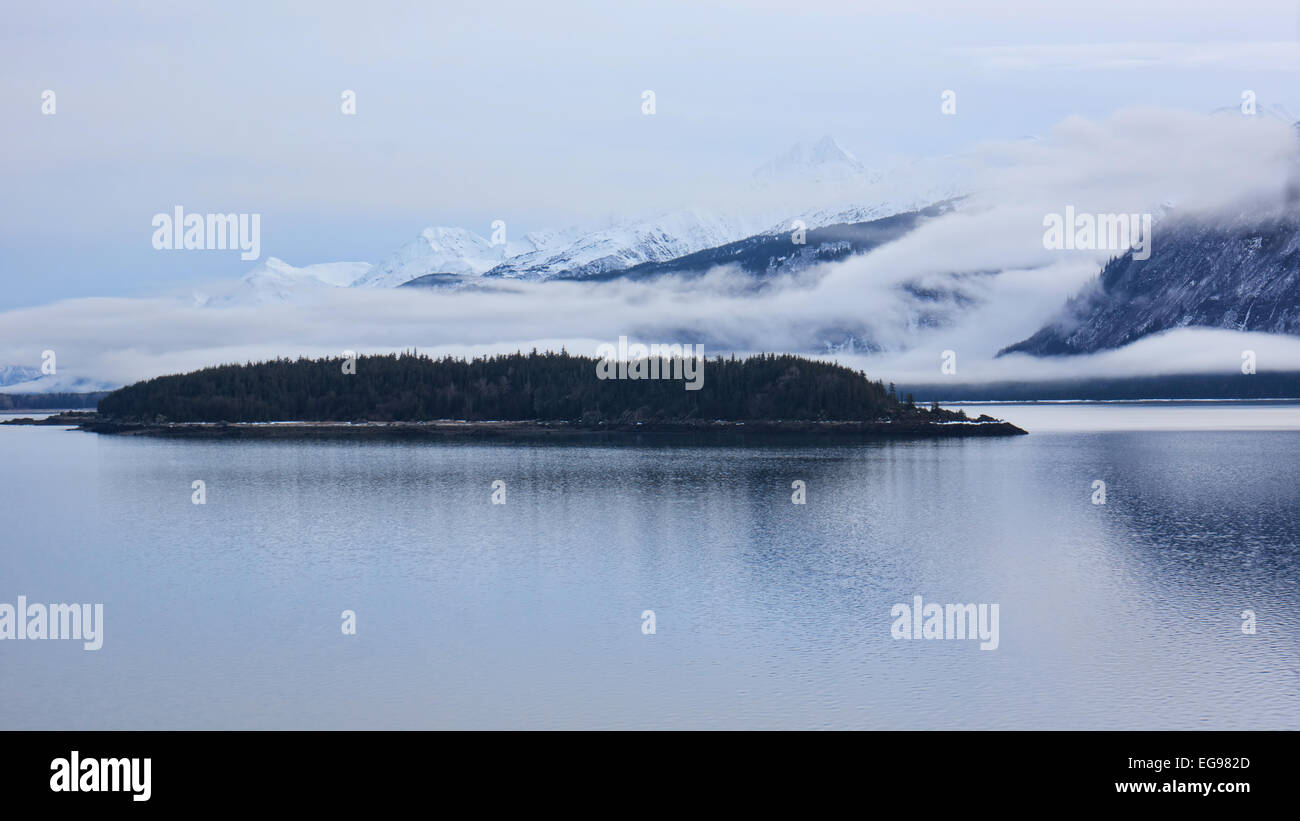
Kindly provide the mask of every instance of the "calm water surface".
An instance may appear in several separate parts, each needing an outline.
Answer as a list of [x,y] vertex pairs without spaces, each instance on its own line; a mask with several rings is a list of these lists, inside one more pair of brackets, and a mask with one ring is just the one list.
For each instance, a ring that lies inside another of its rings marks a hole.
[[[1300,728],[1300,405],[1285,403],[1160,403],[1156,404],[969,406],[1027,427],[1027,438],[806,447],[686,446],[649,441],[585,446],[312,442],[186,442],[86,434],[56,428],[0,427],[0,601],[103,602],[105,646],[93,653],[70,641],[0,641],[0,728],[734,728]],[[936,602],[999,603],[1000,647],[986,652],[970,641],[894,641],[889,609],[917,594]],[[358,635],[341,635],[340,612],[356,611]],[[807,505],[791,504],[792,481],[807,482]],[[190,503],[195,479],[206,481],[207,505]],[[654,609],[658,632],[643,636],[641,613]],[[496,479],[506,481],[507,504],[489,503]],[[1091,504],[1095,479],[1107,482],[1107,504]],[[1241,612],[1257,613],[1257,634],[1243,635]]]

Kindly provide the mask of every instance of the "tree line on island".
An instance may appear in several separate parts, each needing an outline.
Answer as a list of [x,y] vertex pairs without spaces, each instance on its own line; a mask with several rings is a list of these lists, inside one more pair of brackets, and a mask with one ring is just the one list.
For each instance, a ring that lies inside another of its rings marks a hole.
[[775,420],[870,421],[934,414],[964,419],[934,407],[928,413],[897,397],[892,386],[868,379],[864,373],[835,364],[783,353],[703,360],[703,389],[686,391],[682,379],[598,379],[596,359],[566,353],[533,352],[464,359],[408,353],[357,357],[350,370],[340,358],[280,358],[266,362],[220,365],[185,374],[158,377],[116,390],[99,401],[99,413],[106,418],[151,422],[385,421],[410,422],[453,419],[472,421],[569,421],[589,424],[695,420],[757,421]]
[[61,409],[93,409],[101,399],[108,395],[108,391],[83,393],[38,393],[34,394],[18,393],[14,394],[0,393],[0,411],[19,411]]

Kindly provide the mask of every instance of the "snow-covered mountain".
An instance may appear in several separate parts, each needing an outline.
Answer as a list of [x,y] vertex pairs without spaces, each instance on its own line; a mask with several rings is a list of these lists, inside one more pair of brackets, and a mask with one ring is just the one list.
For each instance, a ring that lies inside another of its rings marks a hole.
[[481,275],[504,261],[572,241],[573,232],[548,230],[528,233],[520,240],[495,245],[475,232],[461,228],[436,226],[424,229],[417,237],[374,266],[355,282],[356,287],[385,288],[399,286],[415,278],[431,274]]
[[371,268],[356,283],[357,287],[383,288],[396,287],[416,277],[432,273],[481,274],[503,259],[504,249],[475,233],[466,229],[450,227],[431,227],[423,230],[417,237]]
[[531,232],[501,245],[463,227],[431,226],[373,266],[361,262],[329,263],[296,267],[272,256],[245,275],[237,286],[195,296],[196,305],[224,306],[282,301],[326,287],[395,288],[418,279],[452,289],[467,287],[473,279],[546,281],[554,278],[579,279],[605,275],[648,263],[664,262],[725,245],[764,232],[787,232],[796,218],[811,229],[834,225],[860,223],[923,208],[965,191],[949,164],[910,162],[871,170],[829,135],[811,143],[800,143],[756,169],[751,179],[738,181],[738,207],[731,209],[686,208],[597,225]]
[[466,277],[543,281],[556,278],[580,279],[626,269],[640,264],[667,261],[754,235],[780,218],[779,230],[788,230],[790,220],[801,218],[809,228],[865,221],[921,208],[952,195],[955,187],[935,185],[931,178],[943,172],[913,165],[901,165],[873,171],[829,135],[811,143],[800,143],[755,170],[752,181],[742,181],[742,189],[758,195],[736,210],[718,211],[697,207],[667,211],[648,217],[619,220],[602,225],[533,232],[505,246],[492,244],[474,232],[459,228],[431,227],[366,273],[355,285],[363,287],[395,287],[427,275],[456,275],[440,278],[453,287],[463,286]]
[[512,257],[486,272],[486,277],[531,280],[548,280],[562,275],[567,278],[582,278],[628,268],[642,263],[665,261],[736,240],[752,232],[752,226],[743,219],[696,209],[683,209],[658,215],[650,219],[620,223],[589,233],[580,233],[570,242]]
[[73,376],[66,373],[43,374],[40,368],[9,365],[0,366],[0,393],[12,394],[65,393],[80,393],[111,390],[119,386],[97,380]]
[[939,203],[957,204],[974,191],[978,162],[971,157],[960,155],[944,155],[939,157],[894,159],[852,184],[825,185],[804,189],[803,200],[810,202],[805,208],[782,218],[766,230],[772,233],[788,233],[795,218],[810,229],[833,225],[859,223],[923,209]]
[[812,144],[797,143],[782,155],[762,165],[754,171],[754,179],[766,182],[778,183],[791,181],[801,183],[841,183],[855,181],[871,181],[879,176],[871,170],[828,134]]
[[325,263],[296,267],[275,257],[268,257],[266,261],[247,274],[242,280],[243,284],[263,301],[288,298],[304,288],[321,287],[350,287],[373,267],[366,262],[345,262]]
[[1269,214],[1252,208],[1233,219],[1220,215],[1209,221],[1189,220],[1167,224],[1147,260],[1137,260],[1129,250],[1106,264],[1095,281],[1091,282],[1036,334],[1001,351],[999,355],[1018,352],[1041,356],[1081,354],[1122,347],[1146,336],[1183,327],[1202,327],[1300,336],[1300,218],[1290,208]]
[[268,257],[233,285],[217,287],[206,293],[194,293],[195,306],[225,306],[259,304],[288,300],[318,289],[350,287],[372,267],[368,262],[345,262],[325,263],[296,267],[276,257]]
[[86,393],[111,390],[116,389],[119,385],[85,377],[79,377],[64,373],[44,375],[37,370],[35,378],[25,381],[4,385],[0,392],[11,394],[68,393]]
[[5,388],[39,378],[42,374],[38,368],[9,365],[0,366],[0,388]]
[[627,269],[589,277],[598,280],[632,279],[644,280],[667,276],[689,279],[723,267],[728,267],[751,278],[756,286],[772,285],[774,280],[799,274],[817,265],[867,253],[881,246],[899,239],[926,222],[955,210],[951,203],[942,203],[924,209],[877,218],[808,229],[801,244],[793,245],[789,231],[767,232],[748,236],[736,241],[665,261],[642,263]]
[[[715,211],[697,207],[664,212],[648,218],[619,221],[593,229],[571,228],[565,231],[530,235],[525,239],[535,247],[517,255],[511,248],[489,247],[482,238],[461,229],[431,229],[367,275],[360,284],[375,287],[393,287],[429,274],[482,275],[487,278],[541,281],[598,277],[644,264],[664,262],[741,240],[762,231],[787,232],[796,218],[809,229],[841,224],[859,223],[917,210],[967,192],[967,175],[959,173],[960,160],[945,157],[934,161],[898,161],[877,171],[868,167],[829,135],[815,142],[798,144],[756,169],[751,180],[741,186],[746,203],[733,211]],[[458,288],[464,281],[454,277],[442,277],[439,283]],[[435,243],[429,232],[444,232],[453,241]]]

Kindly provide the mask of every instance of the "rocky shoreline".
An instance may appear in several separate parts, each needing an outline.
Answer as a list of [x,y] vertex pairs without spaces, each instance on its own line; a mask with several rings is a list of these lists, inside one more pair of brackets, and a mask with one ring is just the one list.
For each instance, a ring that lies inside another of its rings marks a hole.
[[463,421],[445,420],[422,422],[264,422],[256,423],[196,422],[177,423],[124,421],[102,418],[93,413],[68,412],[41,419],[11,419],[0,424],[62,426],[100,434],[215,439],[351,439],[361,438],[509,440],[621,439],[629,434],[684,436],[694,435],[751,438],[795,437],[800,438],[942,438],[1027,435],[1026,431],[1012,424],[986,416],[973,420],[951,420],[899,419],[868,422],[838,421],[683,421],[620,423],[585,423],[561,421]]

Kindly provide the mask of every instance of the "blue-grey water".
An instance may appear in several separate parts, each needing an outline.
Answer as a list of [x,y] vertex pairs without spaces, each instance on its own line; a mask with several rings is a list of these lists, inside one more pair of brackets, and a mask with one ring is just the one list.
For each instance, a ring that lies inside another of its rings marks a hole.
[[[54,428],[0,426],[0,602],[103,602],[104,647],[90,652],[74,641],[0,641],[0,728],[1300,728],[1300,405],[1285,403],[1164,403],[1135,405],[979,406],[1030,429],[1030,437],[824,446],[541,445],[184,441],[86,434]],[[894,640],[890,608],[919,594],[927,601],[999,604],[999,647],[985,652],[970,640]],[[341,631],[343,610],[356,611],[356,636]],[[493,480],[505,481],[506,504],[491,504]],[[807,504],[792,504],[793,481],[806,482]],[[194,480],[206,483],[206,505],[192,504]],[[1094,479],[1106,482],[1106,504],[1094,504]],[[656,633],[642,633],[645,610],[654,610]],[[1256,615],[1255,634],[1242,632],[1244,610]]]

